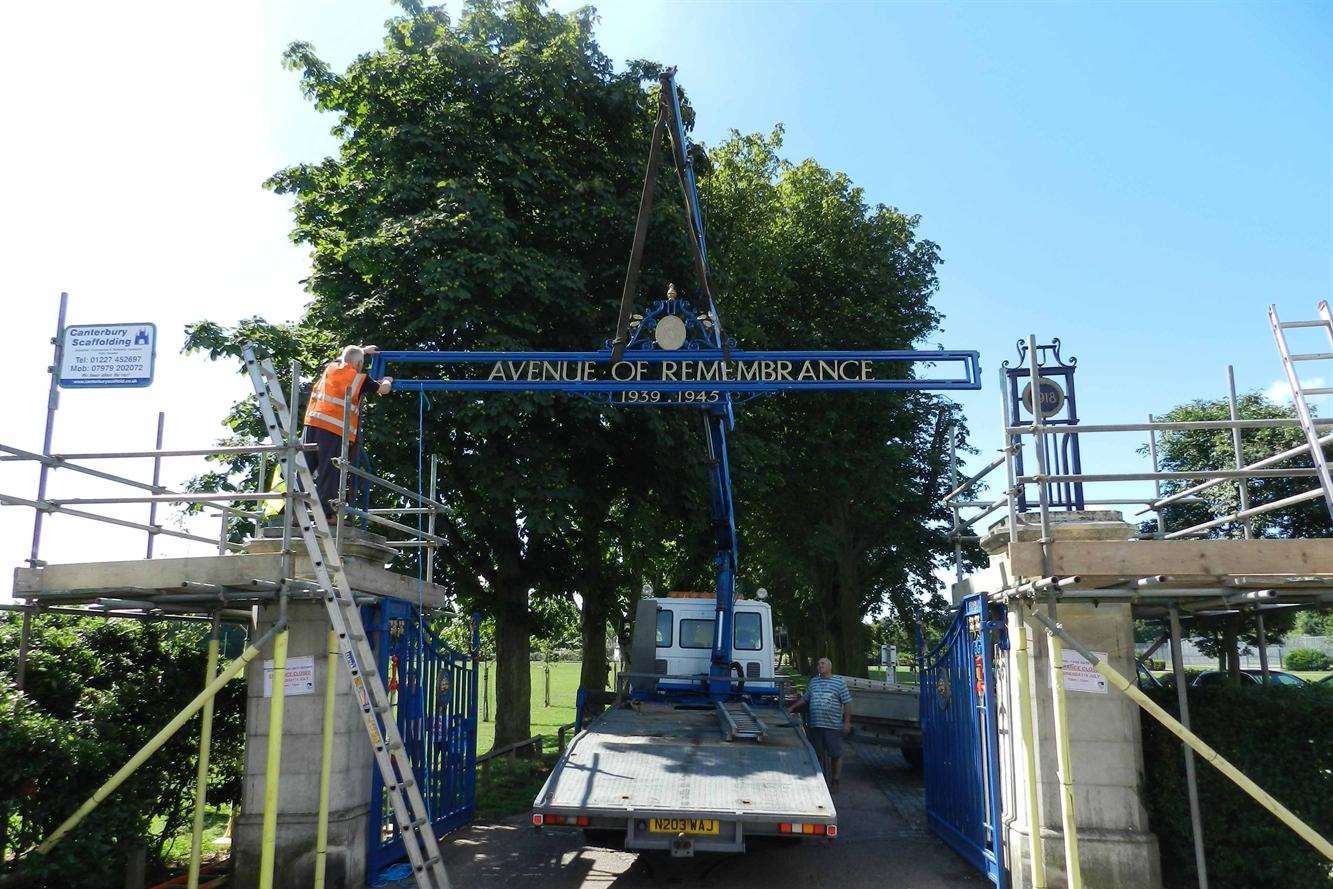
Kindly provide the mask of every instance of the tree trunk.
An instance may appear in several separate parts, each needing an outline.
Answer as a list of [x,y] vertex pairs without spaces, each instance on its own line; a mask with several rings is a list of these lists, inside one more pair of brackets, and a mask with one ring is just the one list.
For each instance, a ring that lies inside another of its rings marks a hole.
[[496,677],[496,716],[494,745],[498,747],[531,737],[530,713],[531,709],[530,620],[526,586],[511,574],[495,585],[496,609],[495,613]]
[[609,611],[607,591],[588,586],[583,593],[583,608],[581,614],[581,634],[583,649],[580,679],[580,687],[587,690],[598,691],[606,690],[608,663],[606,654],[607,628]]
[[1230,678],[1238,680],[1240,668],[1239,657],[1239,616],[1225,619],[1223,634],[1223,648],[1227,661],[1226,669]]
[[838,648],[835,671],[849,676],[862,677],[868,676],[866,653],[866,627],[862,620],[860,585],[853,556],[846,555],[839,559],[837,578],[837,616]]

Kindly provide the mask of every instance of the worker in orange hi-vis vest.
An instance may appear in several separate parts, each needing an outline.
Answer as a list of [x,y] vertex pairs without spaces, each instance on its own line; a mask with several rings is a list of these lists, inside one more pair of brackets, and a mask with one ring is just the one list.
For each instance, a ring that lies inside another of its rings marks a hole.
[[[342,350],[340,358],[325,367],[312,390],[304,419],[302,444],[314,445],[316,450],[305,455],[315,480],[316,490],[325,512],[332,522],[336,514],[340,471],[333,461],[340,455],[344,434],[348,440],[348,461],[355,462],[359,439],[360,405],[364,396],[370,393],[385,395],[390,392],[393,380],[387,376],[381,380],[370,379],[363,371],[364,358],[379,351],[377,346],[348,346]],[[347,430],[343,428],[346,403],[350,403]]]

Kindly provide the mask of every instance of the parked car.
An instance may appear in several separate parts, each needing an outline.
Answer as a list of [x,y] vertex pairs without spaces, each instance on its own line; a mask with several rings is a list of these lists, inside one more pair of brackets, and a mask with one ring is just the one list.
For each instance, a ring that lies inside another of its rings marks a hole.
[[1326,676],[1318,681],[1318,684],[1325,685],[1333,685],[1333,673],[1330,673],[1330,675]]
[[[1229,673],[1222,671],[1207,671],[1197,676],[1192,683],[1192,687],[1205,687],[1221,685],[1230,680]],[[1309,684],[1307,681],[1291,673],[1279,670],[1269,670],[1269,679],[1271,684],[1289,686],[1301,686]],[[1262,670],[1254,669],[1242,669],[1239,674],[1241,683],[1263,684]]]

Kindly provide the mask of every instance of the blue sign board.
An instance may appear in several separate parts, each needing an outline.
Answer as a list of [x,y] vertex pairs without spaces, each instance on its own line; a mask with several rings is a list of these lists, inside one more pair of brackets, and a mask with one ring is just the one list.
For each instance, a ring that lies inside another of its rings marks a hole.
[[63,388],[103,388],[148,387],[153,381],[155,361],[156,327],[154,323],[120,323],[116,324],[68,325],[61,332],[58,384]]
[[[645,350],[627,352],[621,361],[612,361],[610,352],[382,352],[375,356],[376,372],[381,373],[388,367],[415,364],[434,365],[438,377],[395,377],[394,388],[399,391],[521,392],[554,391],[585,395],[605,395],[614,403],[691,404],[703,406],[723,399],[725,393],[750,394],[790,391],[937,389],[979,389],[978,352],[955,350],[767,351],[723,351],[716,349]],[[949,369],[936,377],[922,378],[910,372],[914,364],[939,365]]]

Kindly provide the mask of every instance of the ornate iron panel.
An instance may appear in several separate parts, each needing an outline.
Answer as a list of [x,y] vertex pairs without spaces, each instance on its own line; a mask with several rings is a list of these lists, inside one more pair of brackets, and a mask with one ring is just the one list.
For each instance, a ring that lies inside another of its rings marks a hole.
[[[475,802],[477,706],[477,621],[473,621],[472,652],[462,653],[449,647],[421,621],[419,609],[410,603],[387,599],[363,609],[364,622],[373,640],[377,664],[393,703],[398,726],[437,836],[456,830],[472,820]],[[372,873],[406,856],[378,770],[374,768],[368,829],[368,873]]]
[[995,649],[1004,644],[1003,608],[986,605],[983,594],[966,597],[939,645],[921,656],[920,710],[923,734],[926,807],[929,827],[970,863],[983,872],[1000,889],[1006,889],[1008,883],[1001,832],[1001,801],[993,660]]

